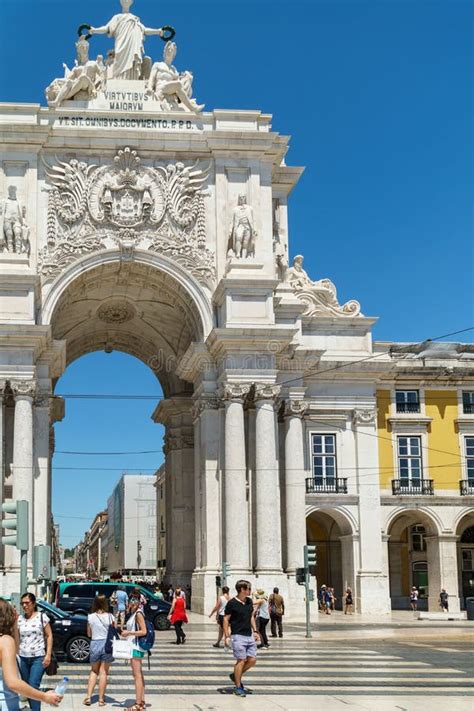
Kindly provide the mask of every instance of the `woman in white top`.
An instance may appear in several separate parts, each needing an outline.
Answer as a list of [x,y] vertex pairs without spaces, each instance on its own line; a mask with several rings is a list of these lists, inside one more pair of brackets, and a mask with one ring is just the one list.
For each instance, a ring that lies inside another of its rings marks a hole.
[[0,599],[0,711],[20,711],[19,694],[23,695],[40,703],[42,701],[51,706],[58,706],[62,697],[53,691],[43,692],[31,686],[19,678],[16,655],[17,647],[16,642],[18,638],[17,614],[14,608],[4,600]]
[[132,637],[132,644],[133,642],[131,665],[134,678],[136,698],[135,704],[125,711],[141,711],[147,707],[144,699],[145,691],[145,685],[142,667],[143,658],[145,653],[140,647],[138,643],[138,637],[146,636],[147,632],[144,614],[140,604],[140,591],[132,590],[129,596],[129,616],[126,625],[126,629],[121,632],[122,637]]
[[[52,632],[48,616],[37,610],[35,594],[25,593],[21,598],[21,604],[23,612],[18,619],[19,647],[19,662],[20,672],[22,680],[39,690],[44,672],[51,662],[53,642]],[[31,711],[40,711],[42,702],[32,699],[29,703]]]
[[209,615],[209,619],[216,613],[216,620],[219,627],[218,630],[218,637],[217,641],[213,645],[213,647],[219,648],[223,635],[223,624],[225,609],[226,605],[230,598],[229,593],[229,588],[225,585],[222,589],[222,595],[219,596],[214,607]]
[[261,642],[258,646],[258,648],[270,648],[266,631],[266,627],[270,619],[269,604],[268,598],[263,589],[257,589],[254,600],[255,612],[258,633],[259,633]]
[[115,624],[113,616],[109,611],[109,604],[106,595],[98,595],[94,600],[92,607],[92,612],[88,616],[88,636],[91,637],[90,652],[90,657],[91,669],[88,682],[87,695],[83,702],[84,705],[91,706],[91,698],[98,680],[99,686],[99,706],[106,706],[105,695],[107,685],[110,663],[113,662],[113,655],[105,653],[105,646],[110,626]]

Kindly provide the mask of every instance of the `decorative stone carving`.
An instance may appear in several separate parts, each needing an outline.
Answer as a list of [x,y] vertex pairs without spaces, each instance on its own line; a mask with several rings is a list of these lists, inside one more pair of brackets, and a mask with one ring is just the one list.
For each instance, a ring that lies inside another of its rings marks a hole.
[[19,380],[13,379],[8,382],[10,382],[10,386],[15,397],[29,397],[33,398],[36,393],[36,380]]
[[136,80],[142,78],[142,68],[144,57],[144,36],[157,35],[163,38],[164,32],[163,28],[154,29],[145,27],[137,16],[133,15],[129,10],[134,0],[120,0],[122,12],[113,16],[106,25],[99,27],[89,27],[90,34],[106,34],[115,40],[113,60],[110,64],[112,77],[117,79]]
[[293,417],[291,416],[303,417],[308,409],[309,403],[303,400],[297,400],[289,399],[284,402],[284,407],[283,416],[286,417]]
[[281,390],[281,386],[279,385],[263,383],[256,383],[254,386],[254,400],[269,399],[273,400],[273,399],[277,398]]
[[202,413],[206,410],[215,410],[219,408],[220,404],[219,399],[215,398],[202,398],[195,401],[191,412],[193,421],[198,419]]
[[375,424],[377,414],[375,409],[354,409],[352,420],[354,425],[360,424],[364,425],[371,424]]
[[239,195],[237,205],[233,210],[231,224],[229,234],[229,244],[227,257],[245,258],[255,256],[255,239],[257,235],[252,207],[247,204],[247,199],[245,195]]
[[51,403],[52,396],[50,394],[44,393],[38,393],[35,397],[34,403],[36,408],[49,408]]
[[328,279],[323,279],[316,281],[312,281],[302,266],[304,257],[298,254],[293,261],[293,266],[287,270],[286,280],[294,290],[296,297],[306,304],[306,309],[303,316],[333,316],[352,317],[361,315],[359,302],[351,300],[342,305],[340,305],[337,299],[337,293],[335,285]]
[[68,163],[60,161],[54,165],[45,164],[49,195],[47,244],[39,253],[39,269],[45,281],[50,281],[79,256],[94,251],[119,246],[131,256],[134,248],[147,249],[172,258],[181,264],[205,285],[212,287],[215,279],[215,255],[206,248],[206,234],[204,200],[204,184],[208,178],[210,167],[200,168],[197,163],[187,166],[180,162],[158,167],[143,167],[137,152],[126,147],[117,151],[113,164],[99,167],[72,159]]
[[190,71],[179,73],[172,63],[176,55],[177,47],[174,42],[168,41],[164,48],[163,57],[164,61],[156,62],[152,67],[150,76],[147,87],[147,93],[160,102],[161,109],[165,111],[174,111],[185,110],[196,113],[200,112],[204,108],[204,104],[198,105],[196,101],[192,98],[192,88],[193,76]]
[[17,196],[17,187],[11,184],[8,188],[8,197],[4,200],[0,210],[0,253],[5,251],[11,253],[30,255],[29,227],[26,220],[26,207],[22,205]]
[[70,69],[63,63],[65,72],[63,78],[55,78],[45,90],[46,98],[49,106],[54,107],[61,105],[64,101],[72,99],[91,99],[96,97],[98,92],[105,88],[107,68],[103,60],[103,55],[99,54],[96,60],[89,60],[89,43],[84,37],[80,37],[76,44],[76,50],[77,56],[74,67]]
[[133,305],[126,301],[121,300],[119,301],[109,301],[99,307],[97,313],[97,317],[103,322],[115,324],[120,324],[133,319],[136,315],[136,311]]
[[251,383],[224,383],[222,387],[222,398],[225,400],[244,400],[248,395],[252,387]]
[[194,445],[194,436],[191,434],[178,435],[169,433],[166,433],[164,437],[164,442],[163,451],[165,455],[172,451],[179,450],[187,448],[192,448]]

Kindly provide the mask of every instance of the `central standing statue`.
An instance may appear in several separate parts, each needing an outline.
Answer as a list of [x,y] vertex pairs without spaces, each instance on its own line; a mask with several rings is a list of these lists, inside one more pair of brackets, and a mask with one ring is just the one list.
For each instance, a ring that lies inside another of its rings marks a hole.
[[105,34],[115,39],[114,58],[112,69],[112,79],[128,79],[135,80],[140,79],[144,49],[143,43],[145,35],[157,35],[162,37],[164,32],[162,28],[154,29],[145,27],[137,16],[133,15],[129,10],[134,0],[120,0],[122,12],[113,16],[105,26],[96,28],[92,27],[88,31],[92,34]]

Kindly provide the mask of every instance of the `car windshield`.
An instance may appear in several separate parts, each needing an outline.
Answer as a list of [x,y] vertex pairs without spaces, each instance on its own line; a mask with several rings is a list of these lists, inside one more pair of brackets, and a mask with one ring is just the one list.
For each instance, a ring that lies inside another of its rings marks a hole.
[[50,612],[50,613],[62,618],[66,618],[71,616],[70,613],[66,612],[47,602],[43,600],[38,599],[37,602],[38,607],[46,613]]

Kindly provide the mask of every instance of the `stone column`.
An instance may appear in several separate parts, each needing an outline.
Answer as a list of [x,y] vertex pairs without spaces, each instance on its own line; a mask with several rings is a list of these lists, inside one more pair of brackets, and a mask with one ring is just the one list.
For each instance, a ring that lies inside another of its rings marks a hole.
[[460,612],[457,547],[459,536],[451,534],[443,535],[426,537],[427,551],[429,596],[428,601],[428,610],[434,612],[439,612],[439,592],[444,588],[449,596],[449,612]]
[[303,417],[308,405],[302,400],[291,399],[286,401],[284,414],[286,427],[285,438],[285,506],[286,528],[286,548],[287,552],[286,573],[294,574],[296,568],[303,566],[303,548],[306,543],[306,521],[305,500],[306,492],[305,477]]
[[280,386],[265,384],[255,384],[255,402],[256,416],[255,420],[256,444],[256,515],[257,553],[256,568],[259,573],[274,573],[281,572],[282,567],[281,554],[281,497],[276,448],[276,423],[274,401],[280,391]]
[[250,384],[225,384],[223,395],[225,399],[225,442],[224,446],[225,454],[224,500],[225,516],[225,558],[229,565],[233,574],[249,574],[249,521],[247,493],[246,447],[245,436],[243,403],[250,390]]
[[[31,561],[33,537],[33,496],[34,492],[33,485],[33,403],[36,387],[36,382],[32,380],[11,380],[10,385],[15,398],[14,421],[13,467],[13,500],[27,500],[29,504],[29,540],[30,548],[28,557]],[[15,565],[19,565],[20,552],[15,549],[13,558]]]
[[[5,470],[5,418],[4,397],[4,393],[6,382],[4,381],[0,381],[0,507],[4,500]],[[0,567],[3,567],[5,562],[4,555],[4,546],[0,545]],[[1,536],[7,533],[2,529]]]
[[360,593],[360,602],[359,611],[363,613],[388,614],[390,610],[389,583],[382,564],[382,542],[380,504],[379,466],[377,440],[375,436],[376,411],[372,408],[354,410],[352,423],[354,435],[357,478],[357,492],[359,500],[359,531],[360,539],[359,550],[360,566],[357,572],[357,589]]
[[50,438],[49,434],[50,422],[50,395],[40,395],[35,398],[34,417],[34,501],[33,520],[34,524],[33,545],[46,545],[50,538],[49,532],[50,526],[50,520],[48,514],[50,508],[49,495],[50,497],[49,474]]

